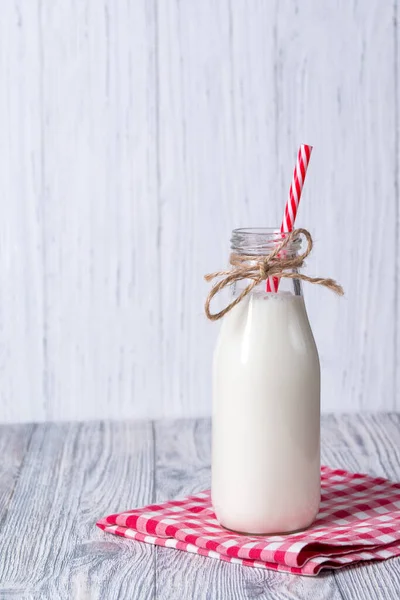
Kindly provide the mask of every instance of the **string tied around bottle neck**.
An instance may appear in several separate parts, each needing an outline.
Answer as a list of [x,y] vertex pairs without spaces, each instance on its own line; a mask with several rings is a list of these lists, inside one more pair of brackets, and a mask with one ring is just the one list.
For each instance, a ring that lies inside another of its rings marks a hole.
[[[313,247],[313,241],[309,230],[298,228],[287,234],[267,255],[258,257],[233,253],[230,257],[231,269],[223,270],[208,274],[204,278],[208,282],[218,279],[213,285],[206,299],[205,306],[205,312],[208,319],[214,321],[219,320],[244,299],[257,285],[271,277],[279,278],[299,279],[310,283],[324,286],[341,296],[344,294],[343,287],[331,278],[311,277],[295,271],[303,267],[305,259],[309,256]],[[215,295],[225,288],[245,279],[252,280],[232,302],[219,312],[213,314],[210,309],[211,302]],[[282,251],[299,236],[305,238],[307,245],[303,253],[294,255]]]

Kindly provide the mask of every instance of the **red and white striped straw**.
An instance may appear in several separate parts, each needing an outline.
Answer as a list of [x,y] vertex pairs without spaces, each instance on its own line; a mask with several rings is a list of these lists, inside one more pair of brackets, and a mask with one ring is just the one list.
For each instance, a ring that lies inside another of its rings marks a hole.
[[[281,233],[287,233],[293,230],[299,204],[308,166],[313,146],[302,144],[299,149],[288,198],[285,208],[282,222],[280,230]],[[277,292],[279,287],[279,278],[273,277],[275,278],[268,278],[266,285],[266,292]]]

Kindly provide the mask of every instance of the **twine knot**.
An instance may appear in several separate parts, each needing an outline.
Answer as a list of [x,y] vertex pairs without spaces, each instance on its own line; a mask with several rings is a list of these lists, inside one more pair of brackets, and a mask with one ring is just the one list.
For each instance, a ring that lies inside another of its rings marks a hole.
[[261,280],[265,280],[268,278],[269,266],[269,262],[268,257],[264,259],[260,265],[259,271]]
[[[322,285],[340,295],[344,294],[342,287],[335,280],[328,278],[313,278],[301,273],[293,272],[302,267],[305,259],[309,256],[313,247],[313,240],[308,230],[300,228],[289,233],[268,255],[260,257],[232,253],[230,259],[231,269],[212,273],[204,276],[207,283],[215,279],[220,279],[212,286],[205,303],[205,313],[209,320],[218,320],[226,314],[256,287],[260,283],[270,277],[298,279],[314,284]],[[233,301],[218,313],[211,313],[210,306],[212,298],[224,288],[244,279],[252,280]],[[287,245],[301,235],[307,240],[307,246],[303,253],[295,256],[288,255],[282,252]]]

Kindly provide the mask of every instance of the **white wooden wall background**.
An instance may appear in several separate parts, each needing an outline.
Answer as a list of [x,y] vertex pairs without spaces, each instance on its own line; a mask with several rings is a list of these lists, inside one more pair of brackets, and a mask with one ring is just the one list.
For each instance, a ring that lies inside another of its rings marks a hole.
[[201,276],[226,264],[232,227],[279,224],[299,142],[313,143],[314,152],[297,222],[311,229],[317,241],[307,272],[337,278],[347,291],[343,300],[315,286],[305,288],[310,317],[320,351],[323,370],[323,409],[328,410],[371,410],[400,408],[396,373],[399,369],[399,89],[399,52],[396,2],[288,0],[4,0],[0,14],[0,421],[119,417],[191,416],[211,412],[211,354],[218,326],[207,322],[202,311],[207,288]]

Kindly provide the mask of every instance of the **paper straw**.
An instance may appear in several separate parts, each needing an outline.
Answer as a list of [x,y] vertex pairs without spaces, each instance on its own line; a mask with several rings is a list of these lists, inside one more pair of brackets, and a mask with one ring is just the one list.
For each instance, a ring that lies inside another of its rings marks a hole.
[[[295,167],[287,201],[285,208],[280,231],[282,233],[287,233],[293,230],[299,204],[308,166],[313,146],[302,144],[299,149]],[[277,292],[279,287],[279,278],[273,277],[275,278],[268,278],[266,284],[266,292]]]

